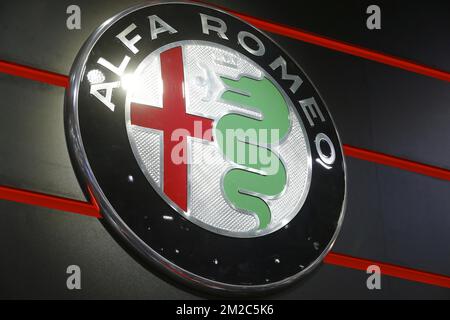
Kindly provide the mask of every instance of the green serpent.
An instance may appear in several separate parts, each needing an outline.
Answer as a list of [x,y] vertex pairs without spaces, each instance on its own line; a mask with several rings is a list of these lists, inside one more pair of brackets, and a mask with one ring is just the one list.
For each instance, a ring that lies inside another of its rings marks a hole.
[[[223,177],[223,188],[226,199],[236,208],[256,214],[259,220],[259,231],[264,229],[271,223],[271,213],[268,204],[263,200],[263,196],[273,197],[279,195],[284,189],[286,185],[286,170],[278,156],[270,150],[270,145],[277,143],[287,135],[290,127],[289,110],[287,103],[275,85],[268,79],[257,80],[242,76],[238,81],[222,77],[223,81],[227,88],[221,97],[225,102],[258,112],[262,115],[262,120],[235,113],[228,114],[219,119],[215,128],[215,134],[222,136],[217,141],[222,152],[227,159],[245,168],[230,169]],[[270,171],[269,164],[277,169]]]

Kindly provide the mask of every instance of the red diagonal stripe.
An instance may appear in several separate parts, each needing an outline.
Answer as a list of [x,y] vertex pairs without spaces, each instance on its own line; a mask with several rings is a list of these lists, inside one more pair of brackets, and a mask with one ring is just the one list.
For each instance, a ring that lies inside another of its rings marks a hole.
[[67,76],[51,72],[30,67],[6,61],[0,60],[0,72],[41,82],[62,87],[67,88],[69,85],[69,79]]
[[37,206],[85,215],[98,218],[101,218],[100,210],[90,190],[88,190],[90,195],[91,203],[84,202],[51,195],[4,186],[0,186],[0,199],[22,203]]
[[400,169],[417,173],[444,180],[450,181],[450,170],[445,169],[408,160],[377,152],[351,146],[347,145],[343,145],[344,154],[347,156],[356,158],[388,166],[394,167]]
[[380,267],[382,274],[407,280],[417,282],[448,288],[450,288],[450,277],[446,276],[418,270],[385,263],[381,262],[358,258],[346,255],[331,252],[324,258],[324,263],[349,268],[366,271],[369,266],[374,265]]

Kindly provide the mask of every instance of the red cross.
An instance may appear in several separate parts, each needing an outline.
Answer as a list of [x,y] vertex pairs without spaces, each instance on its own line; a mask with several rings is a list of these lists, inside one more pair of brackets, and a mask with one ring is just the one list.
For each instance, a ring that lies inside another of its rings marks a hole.
[[[146,105],[135,103],[131,103],[131,123],[138,126],[151,128],[163,131],[164,153],[163,151],[164,163],[164,172],[163,183],[164,193],[180,208],[186,212],[187,210],[187,165],[186,161],[187,157],[184,153],[187,149],[187,136],[205,139],[212,141],[211,128],[212,130],[213,120],[188,114],[187,115],[184,94],[184,76],[182,52],[182,47],[175,47],[160,54],[161,68],[161,72],[163,83],[163,108],[158,108]],[[180,163],[176,163],[172,157],[173,152],[184,160]],[[176,140],[172,138],[172,134],[176,129],[182,129],[177,132]]]

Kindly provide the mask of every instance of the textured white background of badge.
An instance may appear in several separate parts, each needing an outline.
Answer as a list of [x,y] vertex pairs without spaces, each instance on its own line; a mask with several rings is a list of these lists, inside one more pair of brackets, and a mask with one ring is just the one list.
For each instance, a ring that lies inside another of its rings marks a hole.
[[[184,59],[186,108],[188,113],[205,116],[209,118],[217,119],[224,114],[237,111],[244,114],[253,115],[257,113],[218,101],[224,88],[218,75],[236,79],[243,75],[260,79],[264,73],[257,66],[234,52],[224,50],[218,47],[208,46],[204,44],[183,44],[183,55]],[[257,227],[257,220],[254,215],[238,211],[232,208],[222,195],[220,179],[224,173],[235,166],[223,158],[215,144],[195,139],[188,139],[192,163],[189,168],[190,194],[188,199],[190,219],[220,230],[233,233],[240,233],[252,231]],[[273,148],[280,156],[286,167],[288,178],[288,185],[281,197],[268,201],[272,216],[270,227],[286,223],[300,208],[308,179],[308,166],[307,149],[303,133],[297,117],[292,110],[290,114],[292,126],[289,136],[282,144]],[[130,94],[132,101],[162,108],[162,97],[163,87],[161,78],[159,54],[154,53],[145,58],[134,74],[140,84]],[[155,186],[160,186],[161,178],[161,137],[162,133],[131,125],[132,138],[144,166],[144,173]],[[219,60],[236,63],[236,68],[215,62]]]

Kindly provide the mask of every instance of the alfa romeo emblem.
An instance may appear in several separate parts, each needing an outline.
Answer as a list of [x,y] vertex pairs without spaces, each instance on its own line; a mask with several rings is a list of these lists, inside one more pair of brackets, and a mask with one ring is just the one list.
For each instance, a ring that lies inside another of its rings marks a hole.
[[202,5],[185,2],[144,4],[124,11],[106,22],[89,38],[77,57],[71,72],[71,85],[66,98],[66,133],[72,159],[81,183],[92,192],[101,207],[106,226],[145,261],[186,282],[213,290],[250,293],[278,288],[291,283],[317,266],[333,245],[342,222],[345,200],[345,166],[340,142],[331,117],[317,90],[299,66],[272,40],[252,26],[227,13]]

